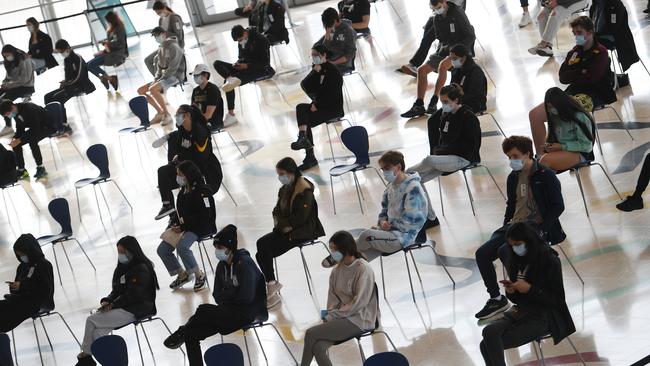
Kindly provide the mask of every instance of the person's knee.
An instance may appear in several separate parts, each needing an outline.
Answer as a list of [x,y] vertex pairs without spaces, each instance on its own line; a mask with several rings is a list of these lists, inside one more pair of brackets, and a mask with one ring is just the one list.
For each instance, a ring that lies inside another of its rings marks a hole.
[[427,64],[421,65],[423,66],[418,67],[417,72],[418,76],[425,77],[430,73],[433,71],[433,67]]
[[482,333],[483,339],[486,340],[494,339],[501,336],[501,334],[499,334],[499,328],[493,325],[494,324],[490,324],[483,328]]
[[314,354],[317,359],[317,360],[323,358],[328,357],[328,356],[327,352],[330,346],[330,342],[321,341],[317,341],[314,345],[312,349],[313,354]]
[[145,95],[147,93],[149,86],[149,84],[147,84],[142,86],[137,89],[137,93],[140,95]]
[[477,262],[489,260],[495,256],[495,252],[496,252],[493,244],[490,240],[482,245],[476,250],[475,254],[475,258]]
[[157,253],[159,256],[160,257],[164,257],[172,253],[173,253],[173,247],[168,244],[164,242],[161,242],[158,247],[157,249]]

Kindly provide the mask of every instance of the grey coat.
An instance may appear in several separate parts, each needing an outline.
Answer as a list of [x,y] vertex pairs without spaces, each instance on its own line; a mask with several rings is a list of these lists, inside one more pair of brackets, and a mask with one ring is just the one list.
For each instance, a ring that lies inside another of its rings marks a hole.
[[182,82],[185,78],[185,66],[183,50],[179,46],[176,37],[171,37],[166,38],[160,46],[154,59],[154,64],[156,67],[155,79],[157,80],[175,77]]
[[[181,49],[184,48],[184,39],[183,22],[181,16],[175,13],[173,13],[168,16],[170,17],[168,26],[165,30],[167,31],[168,37],[175,36]],[[159,26],[163,27],[163,20],[161,17],[159,20]]]
[[26,54],[25,57],[12,68],[8,70],[5,78],[2,82],[3,89],[10,89],[18,87],[33,87],[35,78],[34,77],[34,71],[32,62],[26,58]]
[[125,26],[117,27],[113,32],[107,34],[107,39],[109,52],[105,53],[105,59],[104,63],[108,66],[113,66],[121,64],[128,55],[127,34],[126,36]]

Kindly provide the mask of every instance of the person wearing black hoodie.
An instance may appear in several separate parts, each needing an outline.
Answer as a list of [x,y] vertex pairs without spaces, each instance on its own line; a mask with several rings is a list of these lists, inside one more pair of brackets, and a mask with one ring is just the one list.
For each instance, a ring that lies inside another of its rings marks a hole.
[[262,0],[259,11],[256,15],[259,16],[258,24],[257,28],[261,30],[263,34],[272,45],[281,42],[289,43],[289,34],[285,24],[285,8],[280,4],[274,0]]
[[38,242],[32,234],[23,234],[16,241],[13,246],[14,253],[20,264],[17,269],[14,281],[8,283],[10,292],[4,295],[4,299],[0,301],[0,332],[4,333],[9,332],[18,326],[25,320],[37,314],[39,310],[54,310],[54,291],[53,268],[51,264],[45,257]]
[[219,191],[223,177],[220,162],[212,150],[211,135],[200,109],[194,106],[182,105],[177,110],[175,121],[178,130],[166,135],[168,139],[168,164],[161,166],[158,170],[158,186],[163,206],[155,218],[157,220],[164,218],[175,211],[172,190],[179,187],[176,177],[176,165],[185,160],[190,160],[197,166],[215,195]]
[[[212,189],[206,183],[198,167],[190,159],[179,163],[176,167],[176,181],[181,188],[177,198],[176,215],[172,215],[170,226],[165,233],[170,234],[170,238],[163,234],[163,240],[158,247],[157,252],[171,276],[177,275],[176,279],[169,285],[171,289],[178,289],[191,280],[191,275],[195,277],[194,291],[201,291],[206,286],[206,275],[200,270],[191,248],[198,239],[217,232],[215,223],[216,215]],[[174,254],[175,250],[183,262],[185,269],[181,267],[178,259]]]
[[235,25],[231,31],[232,39],[238,43],[238,60],[233,64],[224,61],[218,60],[213,63],[213,67],[224,79],[224,83],[222,89],[226,94],[228,113],[224,120],[224,124],[232,124],[236,122],[236,118],[234,113],[235,105],[235,94],[234,89],[239,86],[244,85],[250,82],[263,77],[271,77],[275,74],[275,70],[270,66],[270,42],[255,28],[245,28],[240,25]]
[[524,345],[548,334],[552,336],[555,345],[575,332],[575,327],[565,299],[561,263],[557,252],[540,239],[536,228],[524,222],[519,222],[510,226],[506,233],[508,247],[504,250],[508,279],[501,281],[505,288],[506,295],[515,305],[504,313],[504,317],[492,322],[483,329],[483,339],[480,344],[481,353],[487,366],[505,366],[504,350]]
[[216,236],[214,242],[216,256],[220,260],[215,271],[215,277],[212,295],[216,304],[200,304],[194,315],[190,317],[188,321],[165,340],[164,344],[167,348],[176,349],[180,347],[185,343],[189,366],[202,366],[203,362],[200,341],[215,334],[227,335],[238,330],[254,321],[264,321],[268,319],[268,313],[266,303],[266,286],[264,277],[246,249],[237,249],[237,228],[231,224],[223,228]]
[[64,58],[64,67],[65,79],[59,83],[61,87],[44,95],[44,100],[45,104],[57,101],[61,103],[63,114],[63,122],[66,130],[70,135],[72,131],[68,125],[65,104],[68,100],[82,93],[89,94],[95,91],[95,87],[88,77],[88,71],[86,63],[80,55],[76,54],[67,41],[63,39],[56,41],[55,47],[56,51],[62,54]]
[[290,145],[292,150],[306,149],[306,156],[299,168],[302,172],[318,165],[314,152],[312,128],[333,119],[342,118],[344,114],[343,85],[343,78],[338,68],[328,60],[328,51],[323,45],[317,44],[312,47],[311,55],[313,64],[312,70],[301,82],[302,89],[311,99],[312,103],[301,103],[296,106],[296,117],[299,130],[298,140]]
[[115,329],[145,317],[155,315],[157,311],[155,306],[156,292],[159,287],[153,264],[146,256],[136,238],[129,236],[124,236],[117,243],[118,262],[112,276],[112,292],[100,300],[100,307],[86,319],[85,331],[81,348],[81,352],[77,357],[78,361],[77,366],[92,366],[97,365],[91,355],[91,345],[96,339],[109,334]]
[[53,43],[51,37],[39,29],[40,23],[35,18],[31,17],[26,20],[26,27],[30,33],[28,50],[28,54],[37,74],[41,74],[48,69],[58,66],[58,63],[53,55]]
[[295,161],[289,157],[285,157],[276,164],[276,171],[278,175],[278,179],[282,185],[278,193],[278,199],[272,213],[274,224],[273,231],[261,237],[257,242],[256,260],[262,271],[267,282],[267,303],[271,308],[281,300],[278,294],[282,286],[276,279],[274,270],[273,259],[281,255],[303,243],[313,240],[325,235],[323,227],[318,217],[318,205],[314,195],[314,184],[302,175]]
[[[451,73],[451,82],[460,85],[463,89],[463,97],[462,101],[463,105],[468,107],[475,113],[483,112],[487,110],[487,96],[488,90],[486,77],[482,69],[474,60],[468,48],[462,44],[456,44],[450,50],[450,58],[452,66]],[[435,95],[439,95],[439,91],[443,85],[436,83]]]

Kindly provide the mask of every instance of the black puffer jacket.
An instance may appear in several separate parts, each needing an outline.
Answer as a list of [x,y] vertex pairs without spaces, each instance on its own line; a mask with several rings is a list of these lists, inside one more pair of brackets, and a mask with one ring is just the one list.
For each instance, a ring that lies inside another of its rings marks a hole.
[[[19,290],[13,291],[4,297],[20,301],[27,305],[34,305],[35,312],[41,309],[53,310],[55,306],[54,301],[54,289],[53,268],[50,262],[46,259],[36,238],[31,234],[22,234],[16,241],[13,247],[14,251],[18,250],[28,256],[29,262],[25,263],[21,262],[16,271],[15,281],[19,281],[20,285]],[[20,257],[16,257],[20,262]]]
[[195,184],[194,188],[190,191],[183,187],[179,193],[177,199],[177,212],[180,223],[180,226],[183,231],[189,231],[195,233],[197,236],[202,237],[216,232],[216,226],[215,221],[216,217],[215,204],[212,191],[210,187],[204,184]]
[[617,50],[618,59],[625,71],[633,64],[640,60],[637,51],[633,35],[629,27],[628,20],[628,14],[624,4],[619,0],[594,0],[589,11],[590,17],[593,21],[597,40],[609,50]]
[[462,98],[462,104],[470,108],[475,113],[482,112],[487,110],[487,80],[485,74],[478,64],[469,56],[468,56],[463,66],[459,69],[452,69],[451,83],[459,84],[463,89],[464,94]]
[[29,41],[28,53],[32,58],[37,59],[43,59],[45,62],[48,69],[58,66],[58,62],[56,60],[53,55],[53,43],[51,37],[45,33],[39,30],[37,33],[36,38],[37,42],[32,45],[31,34]]

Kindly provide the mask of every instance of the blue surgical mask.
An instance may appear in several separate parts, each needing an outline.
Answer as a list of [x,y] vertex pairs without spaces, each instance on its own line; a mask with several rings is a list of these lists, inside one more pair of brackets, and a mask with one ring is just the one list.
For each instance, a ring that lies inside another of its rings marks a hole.
[[324,61],[321,57],[320,55],[313,55],[312,57],[312,61],[314,65],[320,65],[324,63]]
[[215,248],[215,257],[221,261],[227,261],[229,257],[229,254],[227,253],[227,249],[221,249]]
[[9,116],[7,117],[10,119],[15,119],[17,115],[17,112],[11,112]]
[[523,169],[524,163],[523,159],[511,159],[510,162],[510,167],[515,171],[520,171]]
[[527,253],[527,248],[525,243],[524,243],[517,245],[513,245],[512,248],[513,252],[518,256],[522,257],[526,255]]
[[583,35],[576,35],[575,38],[576,45],[581,46],[583,46],[586,42],[586,37]]
[[332,251],[330,255],[334,261],[338,263],[342,261],[343,257],[344,257],[342,253],[338,251]]
[[176,175],[176,181],[179,186],[182,187],[186,186],[187,184],[187,179],[184,177]]
[[453,59],[452,58],[451,63],[454,69],[460,69],[462,67],[462,63],[460,59]]
[[29,257],[27,255],[23,255],[21,256],[20,257],[20,261],[23,263],[29,263]]
[[121,264],[128,264],[130,261],[130,259],[128,255],[119,253],[121,254],[118,255],[118,262]]
[[386,170],[388,171],[383,171],[383,175],[385,180],[389,183],[393,183],[396,180],[397,176],[392,170]]
[[175,115],[175,123],[177,127],[180,127],[183,123],[184,119],[184,115],[181,113],[179,113]]
[[442,107],[441,108],[443,113],[451,113],[453,111],[453,107],[449,104],[445,103],[442,103]]
[[287,185],[291,182],[291,178],[287,175],[286,174],[284,175],[280,175],[279,174],[278,179],[282,185]]
[[193,79],[195,83],[200,85],[201,84],[202,84],[204,80],[202,75],[195,75],[194,74]]

